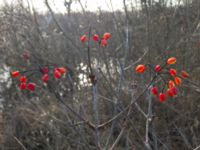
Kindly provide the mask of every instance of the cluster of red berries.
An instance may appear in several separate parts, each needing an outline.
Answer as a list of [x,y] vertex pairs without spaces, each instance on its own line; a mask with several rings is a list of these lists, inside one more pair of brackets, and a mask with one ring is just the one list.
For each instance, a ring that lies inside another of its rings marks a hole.
[[[36,87],[36,83],[32,82],[27,83],[28,79],[28,77],[24,75],[26,73],[18,71],[14,71],[10,73],[13,78],[19,78],[20,83],[19,87],[21,90],[25,90],[26,89],[30,91],[35,91]],[[55,79],[60,79],[64,74],[68,72],[67,68],[63,67],[55,67],[53,71],[53,75]],[[42,73],[42,77],[41,78],[44,83],[48,83],[49,79],[49,68],[47,67],[42,68],[37,70]],[[26,72],[28,72],[27,70]]]
[[[104,34],[102,38],[100,38],[98,34],[94,34],[93,37],[93,41],[98,42],[100,44],[101,44],[102,47],[106,47],[108,45],[108,41],[111,37],[111,34],[107,32],[105,33]],[[89,38],[85,35],[83,35],[84,36],[81,36],[80,40],[82,41],[80,42],[84,42],[83,43],[87,41],[88,39]]]
[[[169,75],[169,81],[164,83],[167,83],[167,88],[166,92],[163,92],[164,88],[163,88],[162,92],[159,92],[158,87],[154,86],[153,88],[152,86],[151,93],[154,95],[158,97],[160,102],[165,102],[167,99],[167,97],[173,97],[177,95],[178,93],[178,85],[179,87],[182,83],[182,78],[188,78],[189,76],[189,74],[185,71],[183,71],[179,74],[178,74],[176,69],[172,68],[171,69],[171,65],[175,64],[176,62],[176,58],[174,57],[172,57],[167,60],[167,61],[163,66],[159,65],[156,65],[153,69],[150,65],[150,67],[158,76],[163,74],[164,76],[167,70],[167,75]],[[147,66],[143,64],[139,64],[135,69],[136,72],[139,73],[144,73],[146,71],[147,67]]]

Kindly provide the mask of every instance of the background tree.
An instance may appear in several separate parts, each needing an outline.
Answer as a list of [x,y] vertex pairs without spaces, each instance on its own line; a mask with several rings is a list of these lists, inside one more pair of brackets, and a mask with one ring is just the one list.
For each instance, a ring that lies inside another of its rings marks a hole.
[[[21,1],[13,5],[3,5],[0,10],[0,37],[1,93],[1,130],[0,143],[1,149],[11,149],[15,150],[26,149],[30,150],[49,149],[57,150],[68,149],[153,149],[193,149],[197,150],[200,144],[199,105],[200,81],[199,75],[200,67],[200,24],[199,20],[200,10],[200,1],[196,0],[188,1],[173,1],[169,4],[167,0],[159,1],[141,1],[141,9],[134,8],[133,1],[123,0],[124,10],[116,11],[106,12],[100,9],[96,13],[87,11],[82,4],[82,12],[75,12],[67,6],[69,11],[66,15],[54,13],[48,1],[46,0],[46,5],[49,11],[45,14],[39,14],[33,7],[25,7]],[[147,73],[142,76],[134,72],[136,66],[140,63],[160,64],[172,56],[177,57],[178,63],[174,66],[179,70],[187,70],[191,77],[185,80],[176,98],[170,99],[165,103],[161,103],[145,89],[154,73]],[[69,72],[59,80],[55,80],[52,75],[48,84],[43,84],[41,71],[29,76],[28,80],[37,82],[36,92],[20,91],[18,80],[10,78],[10,71],[18,70],[22,71],[41,68],[45,66],[63,66],[68,68]],[[101,38],[105,32],[110,32],[112,36],[106,48],[103,48],[93,41],[89,42],[91,65],[97,81],[97,93],[93,93],[90,79],[88,78],[91,72],[88,66],[88,43],[82,43],[79,38],[84,34],[92,36],[97,33]],[[94,110],[94,95],[97,99],[98,108]],[[130,111],[124,109],[132,102]],[[98,111],[98,119],[94,116]],[[137,102],[133,101],[139,96]]]

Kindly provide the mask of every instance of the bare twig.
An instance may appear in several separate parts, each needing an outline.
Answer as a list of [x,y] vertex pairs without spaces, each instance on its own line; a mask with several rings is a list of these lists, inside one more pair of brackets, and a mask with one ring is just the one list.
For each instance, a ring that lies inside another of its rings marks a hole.
[[18,138],[14,136],[14,138],[18,143],[24,150],[28,150]]
[[200,145],[195,148],[192,150],[199,150],[200,149]]
[[97,84],[94,84],[93,87],[93,108],[95,120],[95,138],[96,148],[99,149],[100,149],[100,145],[99,130],[98,126],[99,124],[99,117],[98,108],[98,104],[97,89]]
[[56,18],[53,11],[50,6],[48,0],[45,0],[45,3],[47,7],[49,10],[50,14],[51,14],[54,21],[59,29],[64,35],[67,40],[69,40],[73,47],[77,49],[78,51],[79,49],[79,48],[70,37],[68,37],[66,33],[62,27],[58,22],[56,19]]
[[110,150],[114,149],[117,144],[119,141],[119,140],[124,132],[126,127],[127,127],[128,122],[129,118],[130,113],[131,115],[132,106],[139,98],[140,100],[140,98],[149,88],[152,84],[156,78],[157,76],[155,75],[152,79],[151,81],[141,94],[135,99],[133,99],[129,105],[128,104],[128,108],[127,106],[123,111],[120,112],[123,112],[128,109],[128,113],[127,113],[125,118],[126,118],[123,124],[123,128],[121,129],[120,133],[117,138],[112,145],[110,149]]
[[128,70],[129,69],[135,65],[139,62],[145,57],[148,52],[148,50],[146,50],[143,55],[139,58],[137,58],[139,59],[135,61],[135,62],[124,68],[124,70]]
[[145,141],[145,145],[148,150],[149,150],[153,149],[151,147],[150,141],[151,143],[149,135],[151,131],[150,132],[150,128],[152,120],[152,99],[151,95],[149,91],[151,91],[149,89],[151,89],[151,85],[148,90],[147,91],[148,106],[148,112],[146,120],[146,128]]

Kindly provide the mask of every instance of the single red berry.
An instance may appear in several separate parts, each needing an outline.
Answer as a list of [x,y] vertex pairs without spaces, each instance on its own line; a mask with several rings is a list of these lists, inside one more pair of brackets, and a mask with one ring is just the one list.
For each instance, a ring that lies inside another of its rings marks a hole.
[[27,81],[27,77],[25,76],[21,76],[20,79],[21,84],[22,83],[26,83]]
[[49,70],[48,67],[45,67],[41,69],[41,72],[44,74],[48,74]]
[[167,95],[171,97],[175,96],[174,95],[173,91],[171,91],[173,90],[169,88],[168,90],[167,88]]
[[27,86],[25,82],[21,82],[23,83],[20,83],[20,88],[21,90],[25,90]]
[[166,95],[164,93],[160,93],[159,96],[159,101],[161,102],[165,102],[166,100]]
[[18,71],[13,71],[12,73],[11,71],[11,76],[14,78],[18,77],[19,75],[20,77],[20,72]]
[[162,69],[160,65],[156,65],[155,67],[155,71],[158,72],[160,72]]
[[170,89],[175,86],[175,84],[173,80],[169,80],[168,85],[169,89]]
[[186,71],[182,71],[181,74],[182,77],[184,78],[188,78],[189,76],[189,75]]
[[35,91],[36,85],[35,83],[31,82],[29,83],[28,83],[27,87],[29,91]]
[[49,75],[48,74],[44,74],[42,77],[42,80],[47,83],[49,80]]
[[59,67],[57,68],[56,68],[61,74],[62,75],[67,72],[67,69],[64,67]]
[[170,68],[169,72],[171,75],[171,76],[175,77],[177,75],[177,71],[175,69],[171,68]]
[[84,35],[83,36],[82,35],[80,39],[81,41],[82,42],[86,42],[87,41],[87,37],[88,36]]
[[176,63],[176,58],[174,57],[172,57],[168,59],[167,62],[168,65],[171,65]]
[[171,88],[172,93],[175,95],[179,94],[178,93],[178,88],[174,86],[174,87]]
[[93,39],[96,43],[97,42],[99,41],[99,36],[96,34],[94,34]]
[[107,40],[106,39],[102,39],[101,42],[102,47],[106,47],[108,44]]
[[60,79],[62,75],[56,68],[54,71],[54,76],[56,79]]
[[174,82],[175,80],[176,85],[181,85],[182,81],[183,80],[179,77],[175,77]]
[[154,95],[158,95],[158,88],[157,87],[153,87],[151,90],[151,93]]
[[144,73],[146,69],[146,66],[144,64],[140,64],[136,67],[135,71],[138,73]]
[[107,40],[111,38],[111,34],[107,32],[105,34],[104,32],[103,39]]

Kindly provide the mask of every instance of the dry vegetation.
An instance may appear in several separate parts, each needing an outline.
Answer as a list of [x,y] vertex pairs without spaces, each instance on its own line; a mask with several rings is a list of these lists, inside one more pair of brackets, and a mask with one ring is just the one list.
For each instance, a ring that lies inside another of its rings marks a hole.
[[[70,11],[64,15],[60,14],[54,14],[49,6],[49,13],[42,15],[29,8],[24,7],[20,2],[14,6],[4,6],[0,8],[0,71],[3,75],[7,67],[11,70],[18,69],[22,70],[34,68],[49,64],[55,64],[70,67],[70,73],[59,81],[51,80],[47,87],[43,85],[39,75],[32,76],[31,80],[39,83],[35,93],[19,91],[17,81],[9,77],[1,80],[1,89],[0,98],[2,102],[0,121],[0,149],[5,150],[73,150],[77,149],[84,150],[102,149],[127,150],[197,150],[200,143],[200,48],[200,0],[185,0],[183,4],[166,6],[165,1],[147,3],[151,0],[143,0],[141,11],[125,7],[125,10],[112,12],[99,11],[95,13],[84,11],[79,13]],[[187,70],[190,74],[190,79],[185,81],[177,98],[168,100],[165,104],[159,103],[155,98],[148,95],[148,91],[133,104],[129,112],[124,110],[142,91],[150,80],[150,74],[139,75],[134,72],[135,66],[141,62],[154,64],[164,62],[169,56],[176,56],[178,60],[177,68]],[[91,27],[91,34],[109,32],[113,35],[106,49],[98,48],[97,44],[91,42],[91,56],[94,73],[97,77],[97,88],[98,109],[95,109],[92,87],[88,86],[88,82],[82,84],[79,74],[89,75],[88,69],[84,70],[82,66],[87,66],[87,45],[80,43],[80,35],[89,33]],[[148,124],[148,130],[146,129],[148,120],[141,112],[147,113],[150,106],[153,113],[149,116],[151,120]],[[30,51],[30,61],[23,60],[21,56],[26,51]],[[115,119],[112,118],[121,112],[125,112]],[[106,125],[101,125],[110,119],[114,119]],[[94,125],[100,126],[96,130]],[[126,0],[124,0],[124,6],[126,6]],[[150,98],[153,103],[149,104]]]

